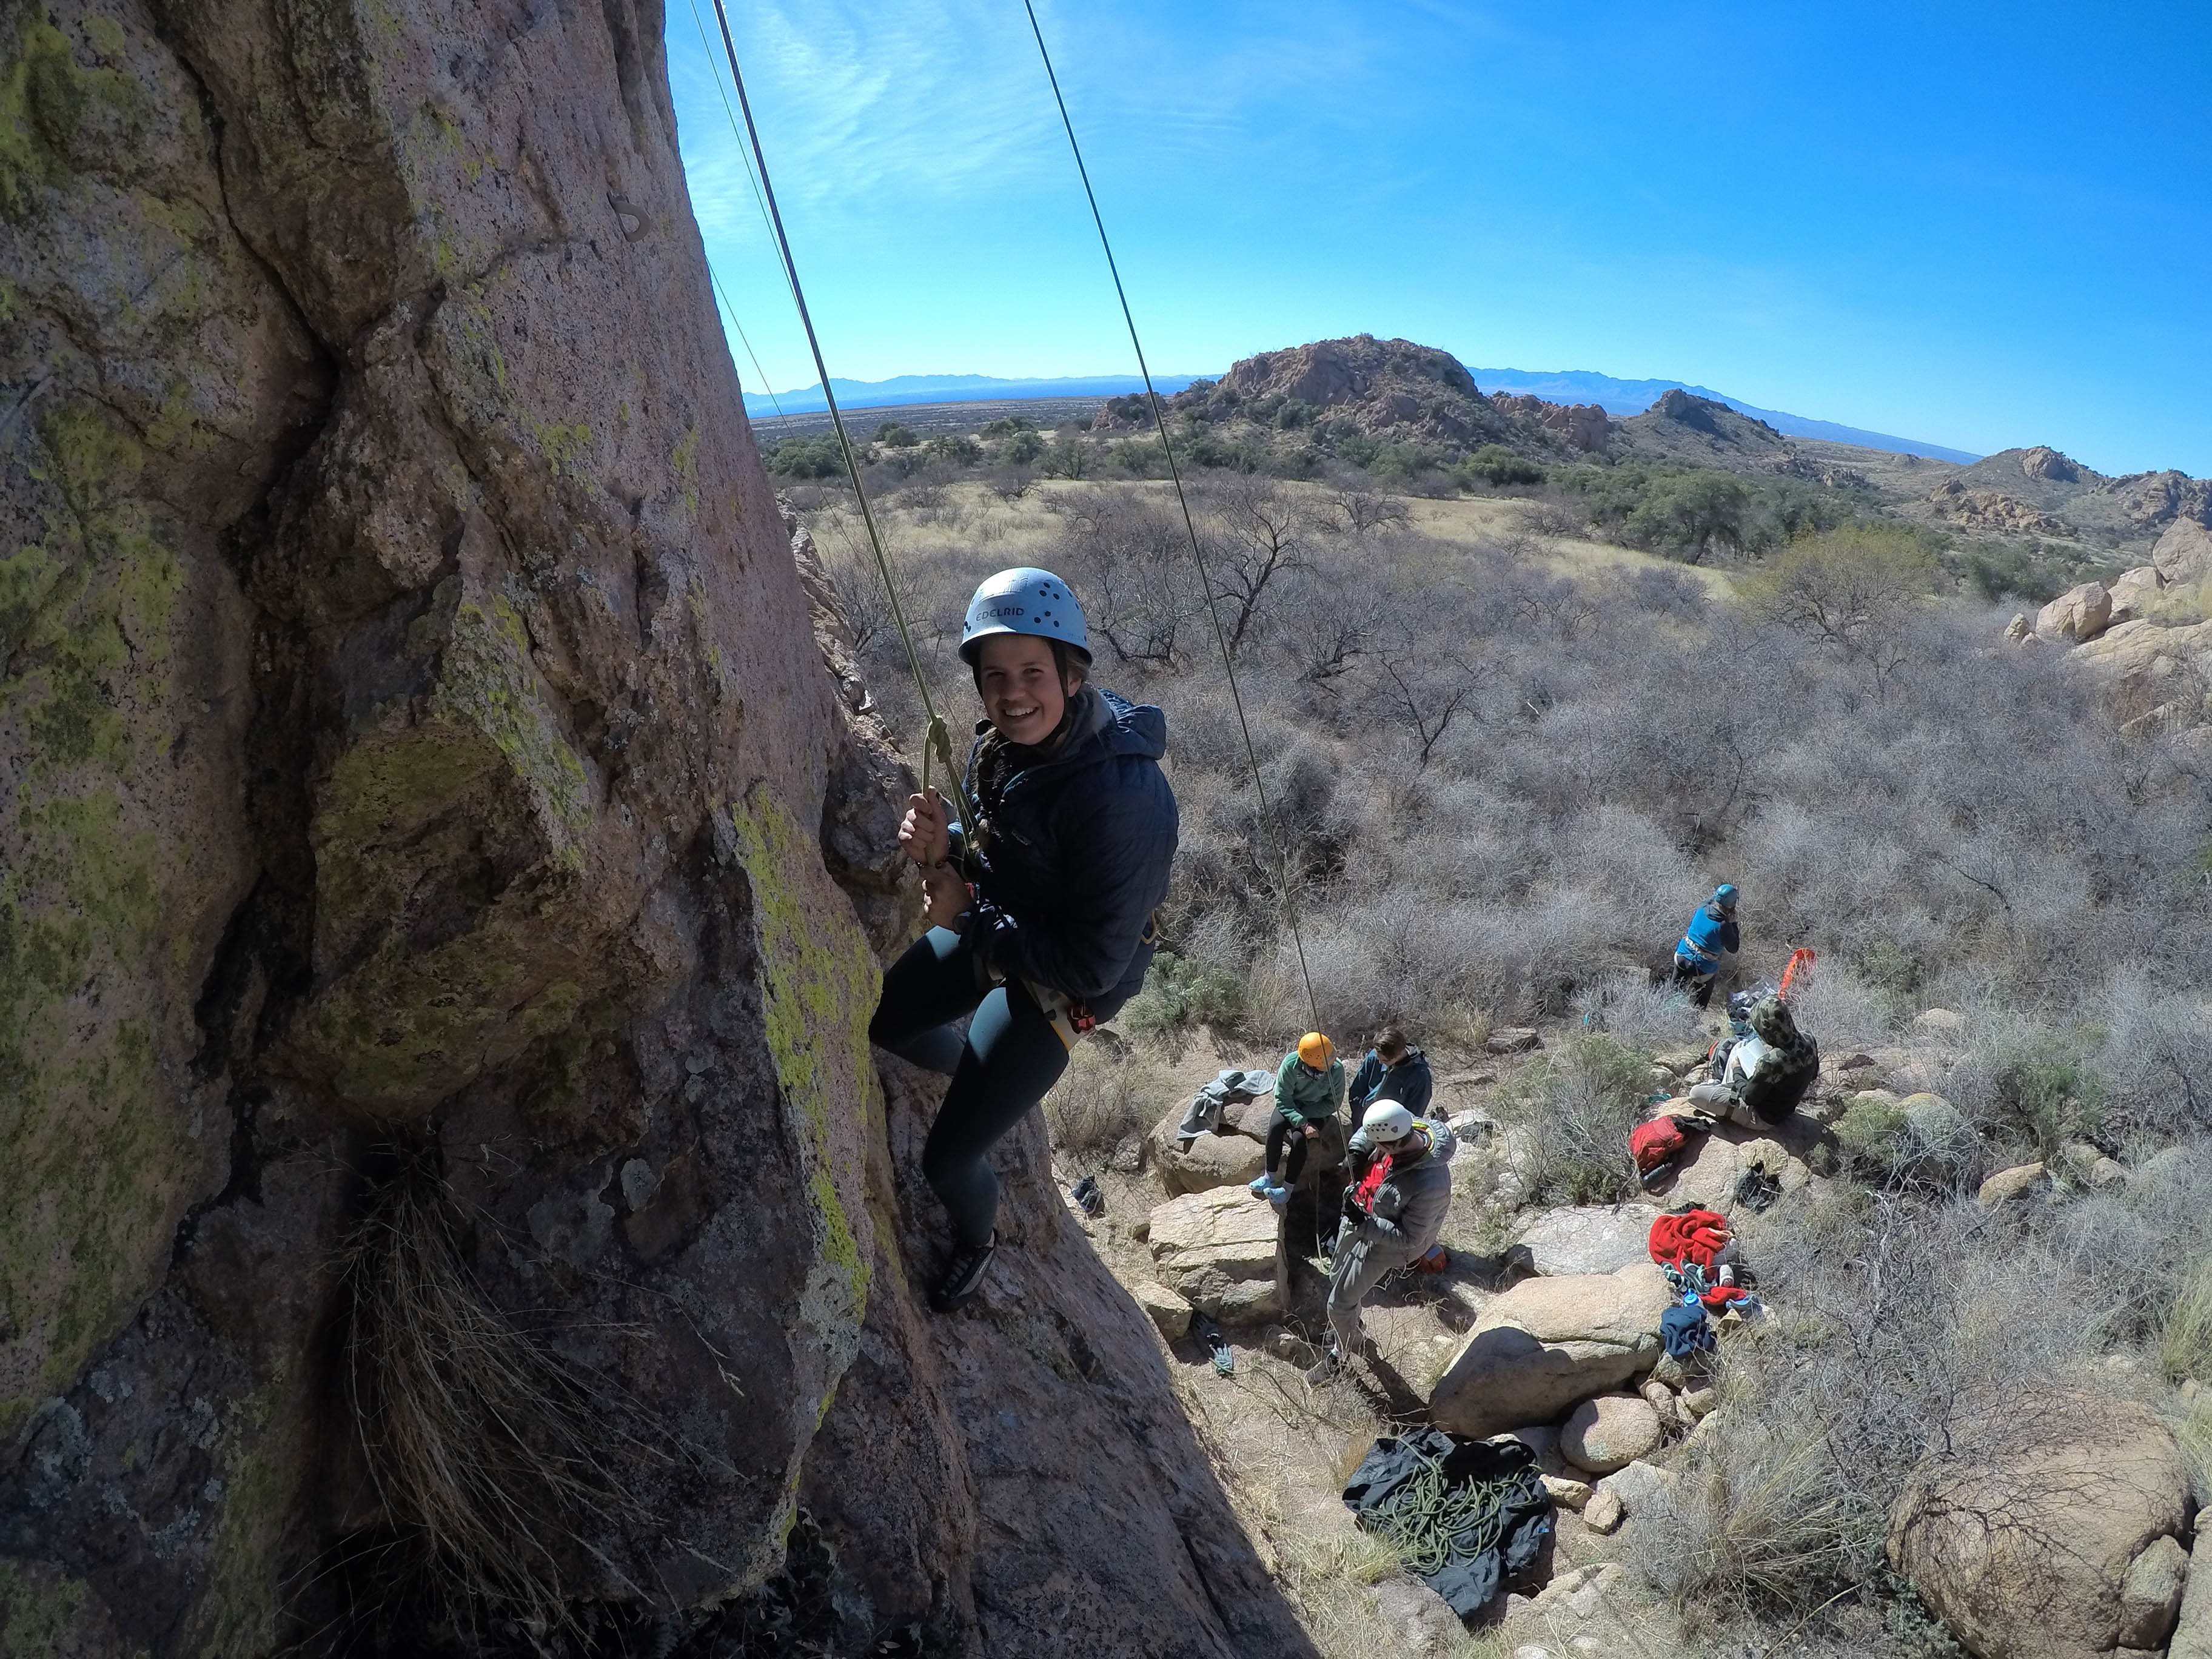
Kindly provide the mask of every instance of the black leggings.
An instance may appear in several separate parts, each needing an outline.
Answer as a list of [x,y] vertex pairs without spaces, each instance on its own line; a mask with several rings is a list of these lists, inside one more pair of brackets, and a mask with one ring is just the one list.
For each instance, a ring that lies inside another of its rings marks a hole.
[[[1000,1185],[985,1158],[988,1151],[1048,1091],[1066,1066],[1069,1051],[1043,1012],[1019,982],[987,990],[978,982],[974,958],[963,936],[933,927],[885,973],[882,995],[870,1027],[871,1042],[951,1079],[923,1148],[922,1171],[949,1212],[957,1244],[980,1249],[993,1238]],[[964,1042],[951,1023],[973,1011]]]
[[[1303,1127],[1294,1127],[1279,1107],[1271,1116],[1266,1141],[1265,1168],[1271,1175],[1281,1164],[1287,1184],[1296,1186],[1307,1160],[1309,1142]],[[1284,1157],[1287,1140],[1287,1159]]]

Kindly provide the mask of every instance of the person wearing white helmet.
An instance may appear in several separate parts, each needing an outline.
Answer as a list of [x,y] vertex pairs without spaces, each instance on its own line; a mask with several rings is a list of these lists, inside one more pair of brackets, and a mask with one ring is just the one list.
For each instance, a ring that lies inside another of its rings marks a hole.
[[1065,583],[1049,571],[1027,567],[1000,572],[978,586],[968,609],[960,647],[983,706],[965,777],[979,822],[962,824],[935,791],[913,795],[898,835],[903,850],[922,871],[927,930],[888,970],[869,1033],[877,1044],[951,1079],[922,1152],[922,1171],[948,1211],[953,1248],[931,1295],[933,1307],[950,1313],[979,1293],[995,1247],[999,1184],[986,1158],[990,1147],[1040,1100],[1065,1068],[1074,1036],[1115,1013],[1141,987],[1154,947],[1152,914],[1164,897],[1178,830],[1176,801],[1159,763],[1166,747],[1164,715],[1089,684],[1091,659],[1082,608]]
[[1430,1124],[1395,1100],[1381,1100],[1368,1107],[1349,1145],[1356,1180],[1346,1194],[1345,1218],[1335,1243],[1328,1309],[1330,1333],[1328,1351],[1306,1376],[1316,1384],[1330,1380],[1360,1347],[1363,1335],[1360,1305],[1389,1272],[1419,1260],[1435,1244],[1451,1200],[1449,1162],[1455,1143],[1448,1128]]

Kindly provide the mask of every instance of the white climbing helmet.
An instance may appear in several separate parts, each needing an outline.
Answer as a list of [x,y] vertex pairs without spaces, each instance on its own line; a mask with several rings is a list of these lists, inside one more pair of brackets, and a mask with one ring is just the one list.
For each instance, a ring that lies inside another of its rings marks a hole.
[[1370,1105],[1364,1115],[1362,1126],[1371,1142],[1380,1145],[1394,1144],[1403,1139],[1413,1132],[1415,1121],[1412,1113],[1402,1103],[1385,1099]]
[[959,652],[972,668],[981,639],[995,635],[1023,635],[1057,641],[1076,653],[1086,665],[1091,660],[1085,615],[1068,586],[1054,573],[1037,568],[1018,568],[999,572],[978,586],[967,610]]

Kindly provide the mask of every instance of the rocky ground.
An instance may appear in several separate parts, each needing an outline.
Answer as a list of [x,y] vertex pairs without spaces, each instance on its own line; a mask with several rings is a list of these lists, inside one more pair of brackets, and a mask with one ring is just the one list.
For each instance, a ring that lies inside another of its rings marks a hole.
[[[1250,1536],[1324,1654],[1489,1656],[1558,1659],[1736,1651],[1653,1589],[1632,1532],[1640,1515],[1656,1529],[1671,1524],[1680,1482],[1711,1479],[1708,1455],[1746,1413],[1730,1350],[1779,1338],[1794,1310],[1724,1317],[1717,1362],[1689,1369],[1662,1353],[1656,1328],[1668,1290],[1646,1248],[1652,1218],[1690,1201],[1729,1214],[1750,1265],[1815,1205],[1851,1185],[1838,1153],[1884,1133],[1962,1150],[1972,1137],[1939,1090],[1960,1020],[1940,1008],[1923,1012],[1897,1048],[1834,1055],[1806,1109],[1770,1135],[1724,1126],[1693,1150],[1662,1190],[1617,1204],[1545,1207],[1524,1203],[1529,1132],[1498,1109],[1516,1070],[1565,1036],[1558,1030],[1494,1032],[1480,1051],[1435,1055],[1438,1097],[1458,1139],[1445,1273],[1398,1275],[1368,1307],[1372,1352],[1338,1381],[1314,1388],[1303,1376],[1324,1335],[1325,1270],[1297,1200],[1282,1222],[1243,1186],[1260,1170],[1267,1101],[1229,1109],[1220,1131],[1180,1146],[1175,1130],[1186,1100],[1220,1067],[1266,1066],[1273,1057],[1202,1039],[1174,1058],[1125,1053],[1091,1064],[1142,1066],[1159,1121],[1111,1146],[1055,1155],[1061,1186],[1096,1174],[1106,1202],[1096,1218],[1070,1209],[1107,1266],[1150,1316],[1186,1411]],[[2008,1462],[1966,1472],[1931,1465],[1892,1516],[1891,1559],[1968,1651],[1981,1655],[2212,1654],[2212,1571],[2188,1577],[2192,1472],[2168,1425],[2189,1402],[2187,1385],[2163,1412],[2135,1401],[2099,1401],[2100,1432],[2052,1431]],[[1465,1630],[1439,1597],[1355,1528],[1339,1489],[1376,1435],[1429,1420],[1467,1434],[1511,1434],[1534,1447],[1557,1505],[1555,1540],[1534,1574]],[[2056,1160],[1991,1171],[1966,1200],[1985,1213],[2014,1203],[2052,1203],[2138,1177],[2119,1161],[2083,1144]],[[1657,1057],[1653,1091],[1674,1090],[1703,1058],[1694,1043]],[[1762,1637],[1810,1653],[1855,1650],[1826,1626]],[[1218,1375],[1197,1329],[1210,1316],[1226,1334],[1235,1369]],[[2018,1542],[2021,1530],[2080,1540],[2051,1561]],[[1484,1334],[1504,1330],[1534,1338],[1500,1359]]]

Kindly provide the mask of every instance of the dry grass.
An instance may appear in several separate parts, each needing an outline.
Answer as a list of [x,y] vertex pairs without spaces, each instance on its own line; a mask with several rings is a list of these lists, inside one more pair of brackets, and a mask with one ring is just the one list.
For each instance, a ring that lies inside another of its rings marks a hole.
[[1128,1136],[1148,1129],[1170,1100],[1171,1084],[1169,1067],[1141,1051],[1118,1059],[1098,1042],[1078,1044],[1061,1078],[1043,1099],[1043,1109],[1054,1148],[1066,1152],[1095,1152],[1110,1149]]
[[2165,1374],[2176,1383],[2192,1377],[2201,1383],[2212,1382],[2212,1263],[2199,1267],[2175,1301],[2166,1319],[2159,1340],[2159,1358]]
[[612,1535],[649,1534],[658,1524],[631,1493],[636,1480],[674,1459],[664,1438],[652,1432],[635,1404],[561,1355],[489,1302],[466,1266],[453,1201],[423,1153],[407,1155],[354,1236],[343,1264],[353,1304],[345,1350],[345,1384],[364,1462],[388,1522],[401,1540],[386,1567],[397,1596],[432,1601],[465,1628],[499,1618],[550,1632],[566,1627],[574,1598],[612,1585],[639,1593],[605,1548]]

